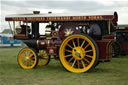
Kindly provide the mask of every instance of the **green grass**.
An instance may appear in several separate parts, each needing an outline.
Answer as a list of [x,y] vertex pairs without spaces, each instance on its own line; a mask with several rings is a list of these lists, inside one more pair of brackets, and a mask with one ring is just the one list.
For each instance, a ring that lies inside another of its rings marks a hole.
[[111,62],[106,63],[102,63],[97,66],[97,67],[86,73],[79,73],[79,74],[67,72],[61,65],[59,61],[53,60],[52,59],[49,65],[41,67],[37,66],[35,69],[25,70],[20,68],[17,62],[17,57],[16,57],[19,52],[21,48],[0,48],[0,85],[128,85],[128,56],[122,56],[119,58],[113,58]]

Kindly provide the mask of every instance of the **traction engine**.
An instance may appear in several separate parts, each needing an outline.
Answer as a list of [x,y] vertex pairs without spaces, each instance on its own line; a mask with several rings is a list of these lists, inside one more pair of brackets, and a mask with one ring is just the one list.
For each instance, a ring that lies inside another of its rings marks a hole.
[[[25,48],[20,51],[18,57],[18,62],[21,68],[26,69],[31,69],[36,67],[37,65],[42,66],[46,65],[50,62],[51,56],[52,55],[55,59],[60,60],[61,63],[63,67],[67,70],[71,72],[77,73],[86,72],[96,66],[101,62],[107,62],[111,60],[112,52],[112,43],[114,42],[115,38],[115,29],[117,25],[118,17],[117,13],[115,11],[114,14],[106,15],[92,15],[88,16],[82,15],[74,15],[56,14],[52,14],[51,12],[47,14],[40,14],[40,12],[36,11],[35,10],[34,14],[29,14],[11,15],[6,17],[5,20],[8,21],[14,37],[14,39],[22,40],[28,47]],[[45,24],[45,29],[41,29]],[[44,31],[42,32],[44,32],[43,36],[40,32]],[[98,35],[96,34],[101,33]]]

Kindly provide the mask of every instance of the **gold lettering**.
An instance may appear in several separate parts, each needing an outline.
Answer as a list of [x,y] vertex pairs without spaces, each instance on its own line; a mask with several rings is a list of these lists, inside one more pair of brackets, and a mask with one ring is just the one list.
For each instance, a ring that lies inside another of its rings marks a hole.
[[93,16],[93,20],[96,20],[96,16]]
[[85,20],[88,18],[85,16],[82,18]]
[[61,19],[59,18],[61,17],[57,17],[57,20]]
[[98,15],[97,17],[98,21],[100,18]]
[[103,18],[104,17],[100,16],[100,20],[103,20]]

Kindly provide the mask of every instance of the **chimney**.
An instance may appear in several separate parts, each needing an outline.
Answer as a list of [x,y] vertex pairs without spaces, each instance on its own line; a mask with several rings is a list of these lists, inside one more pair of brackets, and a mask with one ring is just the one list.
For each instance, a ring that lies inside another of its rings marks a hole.
[[40,14],[40,11],[33,11],[33,14]]

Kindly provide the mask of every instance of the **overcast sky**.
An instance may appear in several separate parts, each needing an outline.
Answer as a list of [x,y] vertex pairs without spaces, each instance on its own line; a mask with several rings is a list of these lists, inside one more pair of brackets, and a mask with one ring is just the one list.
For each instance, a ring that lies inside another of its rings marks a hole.
[[54,13],[85,13],[94,13],[94,14],[98,12],[98,13],[106,11],[111,12],[117,11],[118,12],[119,20],[118,24],[128,24],[128,0],[34,0],[36,1],[32,0],[1,0],[0,5],[1,6],[0,9],[1,9],[0,12],[1,13],[0,16],[0,32],[4,29],[10,28],[9,27],[7,22],[5,22],[5,16],[9,15],[10,14],[28,13],[32,13],[33,10],[38,10],[42,12],[40,13],[47,13],[48,11],[52,11]]

